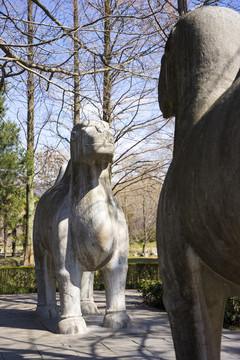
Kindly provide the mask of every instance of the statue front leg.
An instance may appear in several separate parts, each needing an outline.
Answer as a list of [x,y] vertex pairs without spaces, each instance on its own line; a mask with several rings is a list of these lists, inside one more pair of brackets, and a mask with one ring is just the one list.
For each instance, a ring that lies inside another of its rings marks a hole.
[[80,286],[81,282],[82,272],[78,265],[74,265],[72,261],[68,269],[62,268],[57,274],[57,276],[59,287],[60,302],[61,314],[60,320],[57,329],[57,333],[64,334],[82,334],[86,332],[86,325],[85,321],[82,317],[80,301]]
[[106,298],[106,313],[104,317],[103,324],[104,327],[115,329],[127,328],[131,326],[131,322],[130,318],[126,312],[125,294],[126,276],[127,276],[128,262],[127,257],[123,261],[123,259],[115,255],[112,259],[103,269],[104,282],[105,286]]

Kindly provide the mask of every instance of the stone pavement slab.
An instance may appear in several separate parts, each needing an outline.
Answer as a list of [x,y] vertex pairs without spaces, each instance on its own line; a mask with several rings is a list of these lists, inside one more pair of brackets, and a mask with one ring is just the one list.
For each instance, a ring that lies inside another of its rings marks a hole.
[[[69,359],[75,360],[96,359],[129,359],[135,360],[142,359],[175,360],[175,354],[167,314],[156,309],[142,305],[140,294],[133,290],[126,290],[127,309],[133,324],[132,328],[120,331],[114,331],[101,327],[105,306],[105,299],[104,292],[95,292],[95,300],[100,310],[99,314],[84,315],[88,328],[88,333],[83,335],[63,335],[52,333],[56,327],[56,322],[50,321],[43,321],[36,317],[35,313],[37,294],[9,295],[0,295],[0,360],[41,359],[47,360],[54,359],[58,360]],[[240,332],[233,332],[223,329],[221,360],[240,360]]]

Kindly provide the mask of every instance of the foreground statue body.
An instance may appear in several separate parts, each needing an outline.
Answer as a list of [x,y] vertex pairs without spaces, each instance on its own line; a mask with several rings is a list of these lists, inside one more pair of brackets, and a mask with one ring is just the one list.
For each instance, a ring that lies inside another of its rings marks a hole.
[[109,169],[114,150],[114,140],[107,124],[102,121],[86,121],[74,127],[71,136],[71,159],[64,174],[59,177],[54,186],[43,195],[38,204],[36,211],[34,225],[34,247],[35,263],[38,291],[38,300],[37,311],[40,316],[49,317],[56,317],[56,280],[58,281],[60,300],[61,315],[57,331],[64,334],[82,333],[86,331],[85,321],[82,317],[81,304],[86,312],[97,311],[92,294],[93,274],[91,272],[101,268],[103,273],[105,286],[107,307],[103,322],[103,326],[116,329],[130,326],[130,317],[126,314],[125,301],[125,287],[128,264],[128,233],[124,214],[115,199],[111,190]]
[[160,267],[164,289],[164,300],[170,321],[177,360],[219,360],[223,317],[226,301],[229,296],[240,296],[240,107],[240,80],[239,76],[240,58],[240,15],[231,10],[217,6],[193,10],[178,22],[168,41],[162,63],[159,85],[159,102],[164,117],[176,116],[174,155],[160,196],[157,225],[157,237]]

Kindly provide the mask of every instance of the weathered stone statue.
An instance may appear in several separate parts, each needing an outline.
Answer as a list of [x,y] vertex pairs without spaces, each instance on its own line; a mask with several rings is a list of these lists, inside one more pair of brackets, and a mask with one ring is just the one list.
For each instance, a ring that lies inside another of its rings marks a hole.
[[208,7],[194,10],[179,20],[172,32],[166,45],[165,53],[163,57],[159,85],[159,101],[164,117],[176,116],[174,156],[161,193],[158,212],[157,231],[158,252],[164,289],[164,301],[168,312],[175,346],[177,360],[220,360],[221,334],[226,300],[229,296],[240,295],[240,110],[240,15],[232,10],[218,7]]
[[61,174],[53,187],[41,197],[36,210],[34,225],[34,247],[35,263],[38,291],[38,299],[37,312],[40,316],[49,317],[56,317],[56,278],[59,287],[61,314],[57,332],[65,334],[82,333],[86,331],[86,325],[81,313],[80,297],[85,311],[97,311],[92,295],[93,271],[101,268],[104,276],[107,307],[103,322],[103,326],[115,329],[129,327],[131,318],[126,314],[125,301],[125,287],[128,264],[128,232],[124,215],[111,190],[109,170],[114,151],[114,140],[107,124],[102,121],[86,121],[73,127],[71,138],[71,159],[63,176]]

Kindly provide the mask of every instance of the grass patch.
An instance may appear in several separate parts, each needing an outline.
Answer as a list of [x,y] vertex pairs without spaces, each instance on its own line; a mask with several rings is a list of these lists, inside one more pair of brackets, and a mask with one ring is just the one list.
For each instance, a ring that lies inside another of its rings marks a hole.
[[[135,242],[130,244],[129,249],[129,257],[141,257],[143,246],[143,242],[137,241]],[[156,254],[157,250],[156,241],[152,242],[148,242],[145,247],[145,253],[147,253],[148,258],[151,257],[156,257],[155,255],[151,255],[151,254],[153,250]]]

